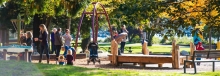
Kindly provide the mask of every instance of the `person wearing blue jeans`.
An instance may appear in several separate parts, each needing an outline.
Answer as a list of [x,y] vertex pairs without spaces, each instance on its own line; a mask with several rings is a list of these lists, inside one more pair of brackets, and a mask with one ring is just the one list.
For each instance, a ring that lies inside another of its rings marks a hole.
[[70,47],[72,46],[65,46],[65,50],[63,54],[66,59],[66,56],[69,48],[70,50],[71,48],[73,54],[75,51],[75,49],[73,48]]

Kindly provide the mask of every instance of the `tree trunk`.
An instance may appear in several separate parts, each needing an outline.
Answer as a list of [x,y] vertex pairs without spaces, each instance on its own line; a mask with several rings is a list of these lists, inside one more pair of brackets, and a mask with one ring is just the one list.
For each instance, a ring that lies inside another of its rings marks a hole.
[[129,42],[130,44],[135,36],[133,33],[132,36],[129,36]]
[[156,33],[152,31],[154,30],[149,30],[147,34],[148,46],[152,46],[153,42],[152,44],[153,37],[155,34]]
[[218,42],[220,38],[220,33],[218,31],[217,40]]
[[[40,24],[45,23],[45,19],[41,19],[43,18],[39,16],[41,15],[36,14],[34,17],[33,21],[33,40],[35,39],[34,38],[38,38],[39,36],[39,30],[40,32],[39,26]],[[40,50],[39,42],[37,41],[33,41],[33,43],[34,43],[37,48],[38,53]]]
[[82,51],[83,54],[87,48],[88,43],[89,45],[90,40],[90,36],[86,37],[88,38],[83,38],[82,41],[81,45]]
[[68,17],[67,20],[67,29],[71,29],[71,17]]
[[[50,23],[51,25],[52,17],[53,16],[51,16],[47,18],[46,21],[45,25],[46,25],[48,32],[48,37],[47,38],[49,46],[50,46],[50,39],[51,41],[50,37],[51,31],[50,33],[51,28]],[[48,48],[49,50],[50,52],[50,47]]]

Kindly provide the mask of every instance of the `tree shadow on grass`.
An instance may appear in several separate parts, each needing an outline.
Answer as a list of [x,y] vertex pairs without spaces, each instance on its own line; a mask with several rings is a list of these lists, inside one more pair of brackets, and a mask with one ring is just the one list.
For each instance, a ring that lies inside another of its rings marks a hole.
[[126,69],[131,70],[129,69],[143,70],[161,70],[159,71],[166,70],[178,70],[182,71],[183,70],[180,66],[180,69],[174,69],[171,67],[159,67],[161,68],[153,66],[151,68],[149,65],[145,67],[137,66],[136,66],[132,64],[124,64],[121,66],[115,66],[111,64],[99,64],[101,65],[96,65],[94,66],[100,68],[113,69]]
[[45,64],[36,64],[41,71],[46,75],[44,76],[70,76],[68,75],[75,76],[86,76],[91,75],[89,76],[96,75],[104,75],[105,73],[106,72],[102,72],[101,69],[93,68],[89,68],[79,67],[67,65],[61,65]]
[[34,64],[21,61],[12,61],[14,60],[7,61],[1,60],[0,63],[1,67],[0,65],[0,76],[43,76],[43,74]]

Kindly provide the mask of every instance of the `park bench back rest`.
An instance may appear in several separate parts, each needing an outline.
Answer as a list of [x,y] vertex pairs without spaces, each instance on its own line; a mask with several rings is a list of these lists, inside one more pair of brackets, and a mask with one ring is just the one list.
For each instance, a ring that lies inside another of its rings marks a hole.
[[220,50],[209,50],[211,51],[207,50],[203,50],[199,51],[194,51],[193,56],[194,57],[193,60],[197,57],[202,58],[220,58]]

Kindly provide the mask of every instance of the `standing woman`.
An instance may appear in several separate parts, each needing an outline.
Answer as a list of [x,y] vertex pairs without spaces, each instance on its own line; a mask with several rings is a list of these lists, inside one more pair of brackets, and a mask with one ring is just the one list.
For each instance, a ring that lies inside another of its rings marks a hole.
[[[126,37],[122,40],[120,50],[121,48],[121,53],[124,53],[124,49],[126,42]],[[121,33],[125,33],[128,34],[128,32],[125,25],[122,25],[121,32]]]
[[48,37],[48,32],[46,26],[44,24],[40,24],[39,29],[40,27],[39,41],[41,42],[41,46],[40,57],[39,63],[41,63],[42,59],[42,55],[45,50],[47,58],[47,62],[49,65],[49,58],[50,60],[49,53],[49,47],[47,39],[48,38],[47,35]]
[[[31,32],[27,32],[26,39],[26,45],[28,46],[32,46],[33,41],[32,38],[33,36]],[[31,58],[32,52],[28,52],[29,63],[30,61],[31,63]]]
[[58,28],[56,33],[54,35],[55,42],[54,42],[56,50],[56,59],[57,61],[60,54],[61,46],[63,45],[62,41],[61,32],[61,28]]

